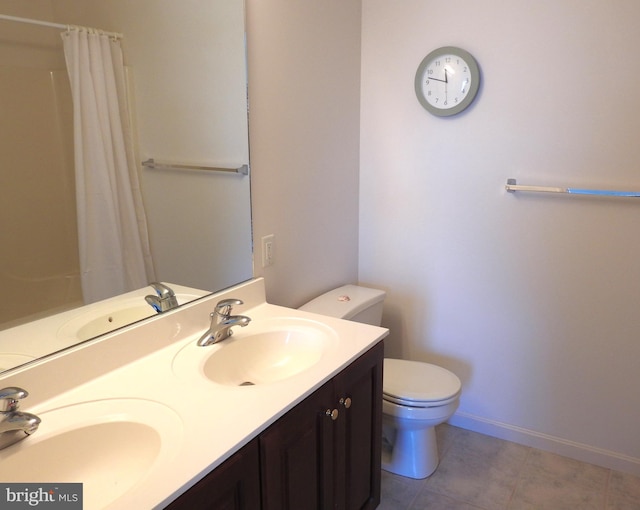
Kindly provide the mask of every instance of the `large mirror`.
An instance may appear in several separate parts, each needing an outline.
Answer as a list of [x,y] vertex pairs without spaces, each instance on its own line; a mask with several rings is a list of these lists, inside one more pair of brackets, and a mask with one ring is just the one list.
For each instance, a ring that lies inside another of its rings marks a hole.
[[[140,164],[139,172],[157,281],[175,284],[187,298],[219,290],[252,277],[252,254],[249,175],[179,169],[183,166],[235,168],[249,164],[244,13],[244,0],[41,0],[0,0],[0,14],[61,24],[87,26],[124,34],[122,41],[139,163],[150,159],[167,165],[154,168]],[[46,356],[46,339],[55,337],[60,325],[52,316],[67,322],[83,304],[79,281],[75,211],[71,98],[59,29],[0,19],[0,234],[0,284],[5,298],[0,314],[0,370],[34,358],[34,354],[21,352],[20,328],[37,324],[39,349]],[[60,350],[60,344],[53,341],[50,352]]]

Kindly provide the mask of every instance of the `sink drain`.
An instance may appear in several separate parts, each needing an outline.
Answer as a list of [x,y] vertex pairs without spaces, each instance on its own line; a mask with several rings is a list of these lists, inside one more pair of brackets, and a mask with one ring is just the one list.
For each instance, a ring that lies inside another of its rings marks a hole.
[[245,381],[238,385],[241,386],[252,386],[256,384],[250,381]]

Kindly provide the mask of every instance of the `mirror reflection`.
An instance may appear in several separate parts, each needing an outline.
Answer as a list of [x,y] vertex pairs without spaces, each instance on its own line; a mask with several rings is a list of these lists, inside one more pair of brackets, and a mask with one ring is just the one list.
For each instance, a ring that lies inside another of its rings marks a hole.
[[[128,288],[124,296],[99,295],[98,302],[89,306],[93,318],[103,315],[119,324],[140,318],[120,308],[131,298],[137,309],[157,313],[143,298],[156,292],[146,284],[153,280],[167,282],[181,303],[251,278],[252,272],[249,177],[235,173],[200,171],[179,166],[238,168],[249,163],[243,0],[190,0],[178,3],[171,0],[40,0],[28,3],[0,0],[0,14],[61,24],[81,25],[124,34],[121,40],[133,147],[134,171],[139,183],[153,267],[141,284]],[[59,312],[67,323],[87,314],[86,298],[81,281],[78,230],[73,122],[74,108],[62,44],[61,29],[0,19],[0,124],[3,130],[0,139],[0,244],[0,282],[8,299],[0,314],[0,370],[33,359],[33,354],[20,351],[24,327],[37,327],[40,352],[61,327]],[[139,163],[151,159],[169,164],[153,168]],[[84,336],[102,333],[101,327],[86,327]],[[51,352],[64,347],[52,340]],[[11,338],[11,347],[2,347],[5,338]],[[111,253],[111,244],[101,251]]]

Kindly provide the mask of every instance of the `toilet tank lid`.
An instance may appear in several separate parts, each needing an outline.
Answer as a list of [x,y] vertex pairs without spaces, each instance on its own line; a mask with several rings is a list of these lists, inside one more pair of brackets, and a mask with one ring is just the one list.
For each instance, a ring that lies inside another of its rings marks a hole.
[[386,295],[385,291],[354,285],[346,285],[341,287],[334,289],[310,301],[299,308],[301,310],[333,317],[344,319],[350,319],[365,309],[383,301]]

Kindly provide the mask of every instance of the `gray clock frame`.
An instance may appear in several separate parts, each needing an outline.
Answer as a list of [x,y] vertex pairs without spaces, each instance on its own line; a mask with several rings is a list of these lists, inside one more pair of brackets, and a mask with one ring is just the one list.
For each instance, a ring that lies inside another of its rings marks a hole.
[[[446,117],[456,115],[469,107],[476,97],[479,89],[481,77],[479,67],[475,58],[467,51],[458,47],[450,46],[444,46],[436,49],[430,52],[422,61],[417,69],[414,83],[416,95],[421,105],[429,112],[434,115],[441,117]],[[426,68],[434,59],[445,55],[452,55],[459,56],[468,64],[471,77],[471,84],[468,93],[462,101],[455,105],[449,108],[436,108],[429,103],[424,95],[422,85]]]

